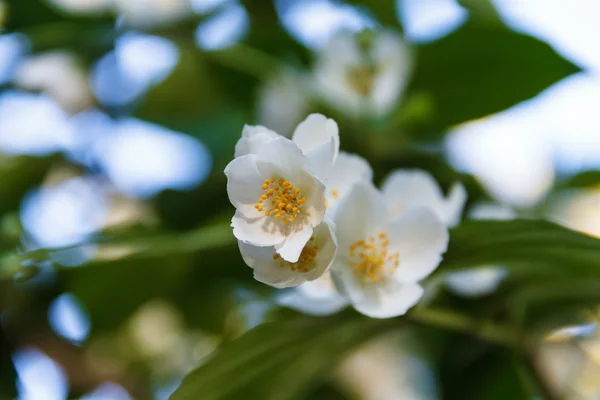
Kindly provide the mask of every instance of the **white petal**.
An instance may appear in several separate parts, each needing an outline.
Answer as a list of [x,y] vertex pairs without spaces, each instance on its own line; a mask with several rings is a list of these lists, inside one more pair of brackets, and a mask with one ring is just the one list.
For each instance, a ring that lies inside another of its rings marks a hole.
[[325,199],[325,185],[318,179],[314,176],[308,173],[305,173],[296,186],[300,187],[302,196],[306,197],[306,201],[302,207],[302,213],[310,219],[312,226],[315,226],[321,222],[326,212]]
[[263,144],[275,138],[279,137],[279,135],[274,136],[270,134],[262,132],[251,136],[252,137],[244,137],[240,138],[236,144],[234,157],[239,157],[248,154],[256,154]]
[[331,211],[332,207],[342,198],[347,194],[353,184],[361,180],[372,181],[373,172],[368,162],[363,158],[355,154],[351,154],[341,151],[325,179],[325,183],[327,187],[327,197],[328,211]]
[[448,245],[449,237],[448,230],[444,223],[434,214],[430,210],[423,208],[413,208],[389,222],[388,232],[390,240],[390,251],[399,253],[400,264],[396,272],[396,278],[404,282],[416,282],[426,277],[437,268]]
[[447,199],[445,202],[446,211],[445,214],[446,217],[444,221],[447,225],[451,227],[457,225],[460,221],[462,214],[463,209],[467,200],[467,193],[465,188],[460,182],[456,182],[451,188]]
[[290,262],[297,262],[300,255],[304,247],[311,237],[313,233],[313,228],[307,218],[298,218],[295,222],[289,223],[285,226],[286,232],[286,237],[283,242],[275,246],[275,248],[282,258]]
[[336,235],[339,248],[339,252],[345,254],[349,252],[349,246],[356,241],[370,236],[375,233],[384,225],[386,217],[384,198],[371,183],[363,181],[359,181],[352,186],[345,197],[341,199],[331,216],[336,226]]
[[263,126],[259,125],[253,126],[249,125],[245,125],[242,132],[242,137],[247,138],[251,138],[257,135],[266,135],[274,139],[280,136],[278,133],[271,130]]
[[479,268],[449,273],[445,277],[446,284],[456,294],[466,297],[473,297],[485,295],[493,293],[507,274],[505,269],[497,267],[481,267]]
[[282,228],[282,224],[278,221],[263,215],[257,218],[247,218],[237,210],[231,222],[234,236],[239,240],[257,246],[274,246],[282,243],[285,239],[285,235]]
[[306,314],[321,316],[334,314],[344,308],[348,305],[348,300],[333,287],[326,289],[321,293],[318,289],[322,286],[321,279],[315,281],[304,283],[297,288],[291,291],[285,292],[278,296],[276,300],[278,304],[288,307]]
[[443,194],[440,189],[437,183],[430,174],[422,170],[415,169],[411,170],[397,170],[393,172],[384,179],[382,186],[382,191],[387,203],[392,216],[414,207],[425,207],[430,209],[437,214],[440,218],[445,219],[445,214]]
[[324,171],[333,164],[336,158],[339,150],[339,131],[337,123],[333,119],[329,119],[320,114],[311,114],[302,122],[298,126],[293,134],[292,139],[304,153],[310,161],[316,172]]
[[284,137],[280,137],[264,143],[256,153],[257,157],[262,161],[258,163],[259,170],[264,174],[269,170],[276,169],[279,175],[285,179],[293,182],[299,171],[305,171],[307,164],[307,160],[298,146],[290,140]]
[[404,282],[399,282],[393,279],[388,279],[385,281],[377,284],[364,282],[354,276],[346,270],[342,273],[338,273],[340,267],[334,266],[332,270],[332,276],[339,290],[346,295],[355,309],[363,314],[373,318],[389,318],[402,315],[419,301],[423,294],[423,289],[418,283]]
[[253,207],[262,193],[261,187],[265,179],[258,169],[256,156],[250,154],[232,160],[226,167],[224,172],[228,179],[227,186],[227,190],[230,202],[244,215],[249,218],[257,218],[262,214]]

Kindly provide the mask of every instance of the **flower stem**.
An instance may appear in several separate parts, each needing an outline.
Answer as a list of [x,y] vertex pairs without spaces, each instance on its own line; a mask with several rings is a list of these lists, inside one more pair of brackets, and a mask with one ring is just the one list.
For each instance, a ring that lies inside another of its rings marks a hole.
[[510,327],[493,323],[489,321],[485,321],[477,320],[462,314],[447,310],[443,310],[428,308],[414,308],[406,317],[418,323],[419,323],[461,332],[472,335],[489,342],[505,345],[509,347],[521,347],[527,343],[525,336]]

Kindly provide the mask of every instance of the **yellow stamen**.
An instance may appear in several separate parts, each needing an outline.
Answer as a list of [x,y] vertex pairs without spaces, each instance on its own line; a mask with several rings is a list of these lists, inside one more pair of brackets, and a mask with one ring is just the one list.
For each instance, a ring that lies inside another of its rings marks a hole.
[[364,240],[360,240],[350,245],[349,250],[351,260],[350,265],[352,269],[352,273],[365,281],[374,283],[382,281],[393,275],[399,266],[399,253],[390,253],[388,248],[390,241],[386,233],[380,233],[376,238],[372,236],[367,239],[368,243]]

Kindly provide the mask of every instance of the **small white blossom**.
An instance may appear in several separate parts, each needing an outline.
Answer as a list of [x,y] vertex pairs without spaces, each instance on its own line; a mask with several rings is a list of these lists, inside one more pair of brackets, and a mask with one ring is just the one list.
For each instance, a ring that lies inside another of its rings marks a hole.
[[[297,126],[292,136],[292,140],[301,150],[308,160],[311,172],[323,179],[336,159],[339,151],[339,131],[337,123],[333,119],[329,119],[320,114],[311,114]],[[243,130],[242,135],[235,148],[235,157],[258,152],[266,142],[282,137],[277,133],[263,126],[250,126],[246,125]]]
[[239,241],[239,247],[243,258],[247,265],[253,269],[255,279],[266,284],[279,288],[294,287],[321,277],[329,268],[336,254],[336,242],[331,222],[324,221],[315,228],[313,234],[302,248],[300,255],[296,262],[290,262],[283,259],[274,247],[258,247]]
[[379,115],[387,113],[395,106],[403,92],[409,80],[412,61],[410,52],[400,35],[392,31],[367,32],[372,36],[363,37],[349,32],[341,32],[335,35],[323,49],[319,55],[314,74],[315,78],[315,89],[320,97],[345,112],[375,114]]
[[113,0],[116,11],[122,17],[125,24],[129,26],[144,27],[166,25],[177,22],[192,14],[192,9],[190,0]]
[[455,226],[460,220],[463,208],[467,199],[467,194],[463,185],[457,182],[451,188],[446,198],[435,180],[430,174],[422,170],[414,169],[412,170],[397,170],[390,173],[384,180],[382,187],[382,191],[386,201],[390,215],[393,216],[415,207],[426,207],[435,213],[443,222],[449,226]]
[[361,181],[354,185],[333,212],[332,218],[335,224],[338,247],[338,253],[331,270],[334,281],[342,293],[346,295],[356,310],[368,316],[376,318],[386,318],[401,315],[417,303],[423,294],[423,289],[418,282],[425,278],[437,268],[447,247],[449,239],[448,231],[444,223],[431,211],[425,208],[411,208],[393,219],[388,218],[384,197],[368,182]]
[[320,224],[325,214],[325,186],[316,176],[309,172],[310,164],[308,159],[295,143],[283,137],[279,137],[266,141],[255,147],[251,139],[247,143],[252,152],[237,157],[224,169],[228,179],[227,188],[230,201],[237,209],[232,221],[233,233],[242,242],[256,246],[273,246],[283,259],[290,262],[297,262],[305,245],[313,234],[313,228]]
[[328,212],[331,212],[335,206],[348,192],[354,183],[361,181],[372,182],[373,173],[372,169],[368,162],[363,158],[355,154],[351,154],[341,151],[332,166],[325,175],[324,180],[326,187],[326,197]]
[[[506,270],[499,266],[481,266],[476,268],[446,274],[445,281],[449,289],[456,294],[465,297],[476,297],[493,293],[507,274]],[[514,210],[508,206],[492,203],[480,203],[472,208],[469,213],[470,219],[496,220],[510,220],[515,218],[516,214]]]

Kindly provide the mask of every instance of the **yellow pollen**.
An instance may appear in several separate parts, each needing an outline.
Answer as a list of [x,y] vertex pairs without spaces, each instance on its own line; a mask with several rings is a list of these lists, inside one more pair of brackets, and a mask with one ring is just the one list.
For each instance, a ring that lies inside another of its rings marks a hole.
[[360,240],[350,245],[349,250],[351,260],[350,264],[353,274],[359,277],[364,281],[374,283],[383,281],[395,273],[399,265],[399,253],[389,253],[388,247],[390,242],[387,233],[380,233],[377,238],[372,236],[367,239],[368,243],[364,240]]
[[340,195],[339,194],[338,190],[334,189],[331,192],[332,196],[334,199],[338,199]]
[[306,201],[306,197],[301,197],[301,189],[295,186],[290,182],[280,177],[277,181],[275,178],[265,179],[261,187],[263,191],[254,207],[259,211],[264,213],[265,216],[272,216],[276,219],[280,219],[283,224],[293,221],[297,218],[301,210],[302,206]]
[[312,264],[314,260],[318,253],[318,246],[313,244],[314,242],[314,237],[311,237],[309,242],[305,246],[302,251],[297,262],[293,263],[288,262],[280,258],[279,254],[275,253],[273,256],[273,260],[280,260],[279,267],[282,268],[287,265],[293,273],[297,271],[304,273],[308,272],[313,268]]

